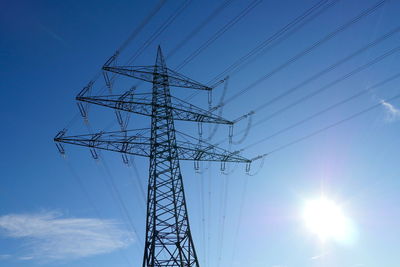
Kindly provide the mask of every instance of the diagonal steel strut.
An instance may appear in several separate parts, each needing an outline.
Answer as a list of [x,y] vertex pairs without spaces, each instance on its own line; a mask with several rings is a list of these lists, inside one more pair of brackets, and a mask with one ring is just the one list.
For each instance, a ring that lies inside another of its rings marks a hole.
[[[63,143],[70,144],[117,152],[139,156],[149,157],[151,149],[151,137],[142,132],[149,132],[149,128],[147,131],[141,129],[135,130],[108,132],[101,132],[93,134],[89,134],[72,136],[59,135],[53,140],[58,143]],[[201,141],[175,130],[177,137],[181,136],[183,140],[181,141],[176,141],[176,149],[178,152],[178,160],[209,161],[232,162],[244,163],[248,163],[251,161],[241,156],[236,152],[231,152],[220,148],[207,142]],[[161,143],[157,145],[161,151],[170,149],[167,143]],[[161,154],[158,156],[169,158],[169,155]],[[197,140],[197,143],[190,140],[191,138],[193,141]]]
[[[138,79],[163,86],[170,86],[188,88],[209,91],[213,88],[204,85],[185,76],[177,72],[167,68],[160,70],[157,65],[155,66],[110,66],[104,65],[103,70],[130,77]],[[153,80],[154,76],[162,77],[161,79]]]
[[[135,95],[130,99],[124,98],[123,95],[88,96],[77,95],[76,100],[115,109],[148,116],[152,116],[152,107],[153,103],[151,99],[152,94],[143,93]],[[213,123],[232,125],[234,123],[230,121],[194,105],[193,105],[175,97],[171,96],[172,101],[169,107],[162,103],[156,103],[157,107],[162,108],[168,108],[172,110],[172,114],[175,120],[192,121],[196,122]]]

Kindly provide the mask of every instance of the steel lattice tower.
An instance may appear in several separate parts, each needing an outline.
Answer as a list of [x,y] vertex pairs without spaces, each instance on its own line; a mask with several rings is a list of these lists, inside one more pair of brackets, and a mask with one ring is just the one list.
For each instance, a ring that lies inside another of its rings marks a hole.
[[[135,96],[131,91],[121,95],[87,96],[90,85],[83,90],[77,97],[78,102],[85,102],[125,111],[151,116],[150,136],[146,136],[147,129],[128,130],[65,137],[65,130],[55,136],[56,145],[63,154],[64,149],[61,143],[67,143],[84,146],[91,148],[92,155],[96,155],[96,149],[101,149],[119,152],[124,155],[129,154],[150,157],[149,170],[146,229],[143,267],[199,267],[199,263],[196,253],[190,229],[180,164],[179,160],[241,162],[249,163],[251,161],[239,155],[219,148],[199,140],[187,141],[190,137],[175,130],[174,119],[189,121],[226,124],[231,126],[233,123],[198,107],[171,96],[170,91],[170,86],[190,88],[208,91],[212,89],[167,68],[163,55],[159,46],[155,65],[135,67],[131,66],[110,66],[110,61],[102,68],[107,72],[111,72],[143,80],[152,83],[152,93]],[[185,141],[177,141],[177,135],[183,135]]]
[[[176,142],[175,129],[172,112],[170,108],[171,104],[171,98],[169,86],[167,69],[160,49],[159,48],[154,73],[151,125],[151,134],[150,157],[149,180],[147,207],[146,238],[143,266],[199,266],[190,230],[188,217]],[[157,255],[161,255],[166,252],[170,257],[166,259],[158,259]]]

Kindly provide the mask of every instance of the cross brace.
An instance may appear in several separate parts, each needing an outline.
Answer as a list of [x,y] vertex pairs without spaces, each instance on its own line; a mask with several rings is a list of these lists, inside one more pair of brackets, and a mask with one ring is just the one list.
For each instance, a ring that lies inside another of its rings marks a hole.
[[[131,97],[127,97],[127,93],[120,95],[90,96],[85,96],[77,95],[76,100],[120,110],[134,113],[148,116],[152,116],[152,107],[155,103],[152,103],[152,94],[148,93],[136,94]],[[168,106],[162,103],[155,106],[158,108],[167,108],[171,109],[174,119],[178,120],[199,122],[225,124],[232,125],[232,122],[212,113],[201,108],[186,102],[178,98],[171,96],[172,103]]]
[[[134,155],[148,157],[150,156],[151,137],[144,135],[151,130],[139,129],[140,130],[135,130],[108,132],[101,132],[93,134],[89,134],[72,136],[64,136],[64,134],[57,135],[54,141],[58,143],[64,143],[117,152]],[[179,160],[209,161],[230,162],[250,163],[252,161],[239,155],[238,152],[230,152],[203,141],[200,141],[183,133],[176,131],[177,138],[184,139],[184,140],[175,142]],[[166,152],[169,148],[168,143],[158,143],[157,156],[158,156],[168,159]],[[192,142],[191,140],[198,142],[196,143]]]
[[[108,66],[103,66],[103,70],[119,74],[152,83],[156,82],[159,85],[164,86],[170,86],[203,90],[209,91],[213,88],[204,85],[179,73],[168,68],[163,69],[163,71],[158,72],[156,66]],[[153,78],[156,76],[161,77],[156,81]]]

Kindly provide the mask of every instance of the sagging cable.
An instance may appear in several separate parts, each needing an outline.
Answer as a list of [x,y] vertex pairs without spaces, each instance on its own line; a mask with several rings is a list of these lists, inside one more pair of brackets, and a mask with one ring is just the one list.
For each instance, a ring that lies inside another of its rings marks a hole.
[[125,100],[129,98],[129,102],[132,102],[136,88],[137,87],[133,86],[127,91],[118,98],[119,101],[115,104],[116,109],[115,110],[115,114],[117,118],[117,121],[122,131],[126,131],[126,130],[128,126],[131,115],[131,113],[129,112],[125,112],[125,117],[124,119],[121,110],[124,104]]
[[217,106],[210,108],[210,110],[208,111],[212,112],[218,109],[219,109],[224,106],[224,101],[226,94],[226,92],[228,88],[229,76],[227,76],[222,80],[221,80],[215,85],[210,88],[214,88],[222,83],[225,83],[223,91],[220,99]]
[[233,121],[234,123],[234,124],[246,118],[248,119],[248,122],[246,127],[245,132],[241,138],[237,141],[234,141],[233,138],[233,125],[230,126],[229,133],[229,143],[232,144],[236,144],[234,145],[240,144],[245,141],[249,134],[250,130],[252,126],[253,119],[252,118],[255,113],[254,111],[250,111],[250,112],[240,117]]
[[238,163],[236,163],[233,168],[229,168],[229,164],[228,167],[228,171],[225,170],[220,173],[222,174],[228,176],[234,173],[236,170],[238,166]]
[[[262,154],[264,155],[260,155],[252,159],[251,158],[251,162],[246,164],[246,175],[251,176],[256,176],[260,172],[264,165],[265,161],[265,159],[268,154]],[[258,169],[254,173],[250,173],[251,163],[255,161],[259,160],[261,159],[260,165],[259,165]]]
[[197,171],[196,169],[196,174],[204,174],[205,172],[205,171],[209,170],[211,166],[211,162],[209,160],[208,165],[207,167],[203,167],[203,164],[201,164],[202,166],[200,167],[199,165],[199,169]]
[[[229,76],[227,76],[222,80],[221,80],[211,88],[214,88],[222,83],[225,83],[223,91],[221,97],[219,101],[219,104],[223,103],[223,102],[225,98],[228,87],[228,82]],[[219,124],[216,124],[211,131],[210,135],[206,138],[207,141],[211,141],[212,137],[213,138],[217,131],[219,127]],[[218,114],[219,117],[222,117],[223,109],[219,109]],[[211,112],[215,109],[213,108],[209,108],[209,111]]]

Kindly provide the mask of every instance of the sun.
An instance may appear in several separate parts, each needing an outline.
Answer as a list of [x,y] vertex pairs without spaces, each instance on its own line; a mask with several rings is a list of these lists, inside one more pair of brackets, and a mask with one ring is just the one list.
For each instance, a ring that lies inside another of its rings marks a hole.
[[303,214],[303,218],[305,222],[306,226],[310,231],[318,236],[321,241],[336,240],[344,240],[348,237],[349,233],[349,221],[344,214],[340,206],[333,201],[326,198],[327,197],[321,197],[313,200],[307,201],[304,207]]

